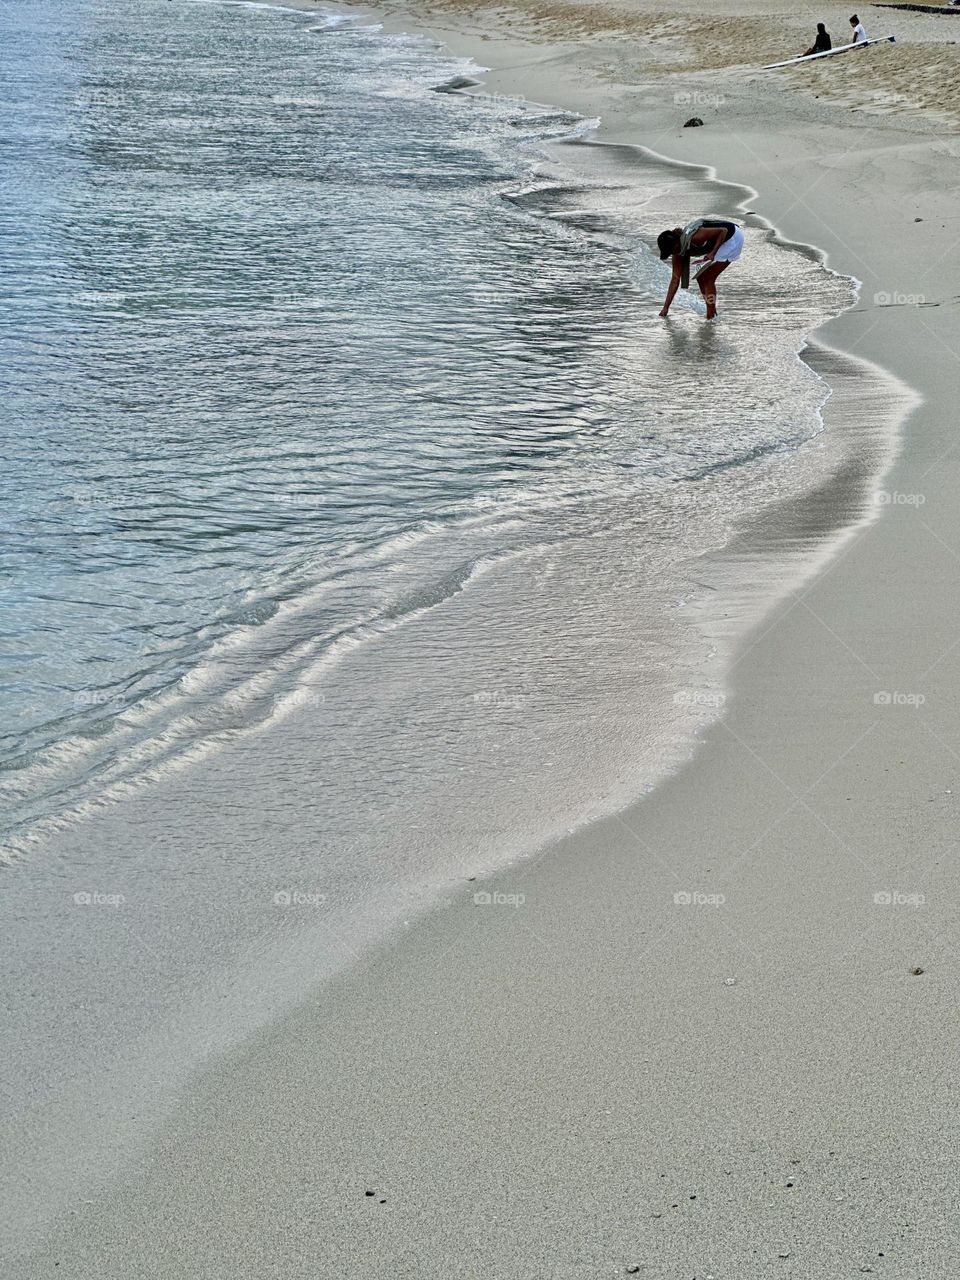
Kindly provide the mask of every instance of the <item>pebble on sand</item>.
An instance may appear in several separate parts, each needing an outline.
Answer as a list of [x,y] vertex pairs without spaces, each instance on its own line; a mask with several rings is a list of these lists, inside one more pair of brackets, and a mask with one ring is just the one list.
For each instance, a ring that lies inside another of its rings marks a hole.
[[701,127],[704,123],[702,119],[698,117],[692,117],[686,121],[683,127],[685,128],[694,127]]

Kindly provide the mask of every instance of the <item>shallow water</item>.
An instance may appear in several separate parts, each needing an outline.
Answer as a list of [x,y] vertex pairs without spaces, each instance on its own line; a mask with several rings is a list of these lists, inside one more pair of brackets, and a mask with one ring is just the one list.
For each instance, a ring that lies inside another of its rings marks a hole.
[[[1,227],[6,305],[0,339],[5,467],[3,482],[3,791],[12,836],[226,733],[262,724],[305,697],[338,735],[377,686],[337,695],[338,656],[434,609],[485,573],[524,557],[509,612],[521,651],[507,691],[500,671],[483,672],[491,641],[480,616],[458,624],[456,682],[430,726],[419,725],[402,750],[428,773],[465,711],[532,704],[530,679],[542,690],[555,633],[537,638],[538,620],[558,611],[571,628],[568,663],[578,671],[605,604],[573,576],[551,593],[547,563],[599,538],[659,567],[718,535],[727,514],[704,478],[812,437],[825,389],[794,357],[803,331],[849,299],[848,285],[761,242],[749,247],[751,339],[689,323],[659,324],[653,300],[664,274],[634,236],[651,188],[622,197],[602,175],[588,185],[544,164],[541,141],[584,128],[565,114],[504,99],[434,94],[431,87],[473,69],[416,37],[389,36],[340,16],[183,0],[152,6],[103,0],[90,6],[7,8],[2,121],[10,202]],[[648,583],[631,579],[608,587],[633,594],[628,626],[649,614]],[[424,625],[412,637],[428,656],[437,640]],[[617,677],[617,667],[589,673],[589,686]],[[482,682],[463,689],[464,663]]]

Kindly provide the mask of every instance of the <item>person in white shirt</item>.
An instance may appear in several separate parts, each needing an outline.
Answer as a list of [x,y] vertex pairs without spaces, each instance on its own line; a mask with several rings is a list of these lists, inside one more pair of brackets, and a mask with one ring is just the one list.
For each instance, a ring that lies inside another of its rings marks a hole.
[[860,21],[858,16],[855,13],[849,20],[853,32],[852,37],[852,43],[866,42],[867,38],[864,26]]

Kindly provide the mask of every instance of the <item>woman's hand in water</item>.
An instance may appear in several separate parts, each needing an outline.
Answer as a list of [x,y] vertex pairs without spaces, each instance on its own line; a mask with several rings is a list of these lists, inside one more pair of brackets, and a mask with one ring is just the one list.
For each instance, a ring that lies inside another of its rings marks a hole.
[[667,318],[669,313],[669,309],[665,307],[661,310],[659,314],[659,318]]

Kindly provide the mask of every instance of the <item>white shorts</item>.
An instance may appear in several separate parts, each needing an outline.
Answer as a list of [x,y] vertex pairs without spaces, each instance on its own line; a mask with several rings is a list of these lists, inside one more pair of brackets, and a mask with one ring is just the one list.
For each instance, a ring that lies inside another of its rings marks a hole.
[[741,255],[744,245],[744,238],[742,229],[738,226],[732,237],[721,245],[714,257],[715,262],[735,263]]

